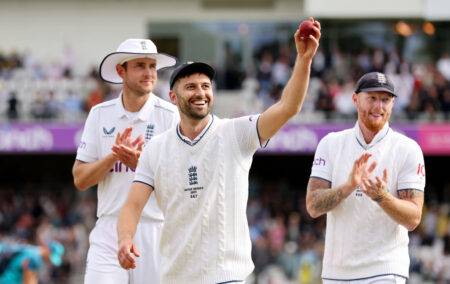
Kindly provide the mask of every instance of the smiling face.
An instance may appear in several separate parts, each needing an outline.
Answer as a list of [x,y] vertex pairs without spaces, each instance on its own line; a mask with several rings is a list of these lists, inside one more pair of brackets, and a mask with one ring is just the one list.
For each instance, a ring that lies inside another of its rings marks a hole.
[[140,96],[146,95],[151,93],[156,83],[157,77],[156,60],[151,58],[138,58],[131,60],[127,61],[125,65],[118,65],[116,66],[118,74],[122,77],[124,89],[128,89],[133,93]]
[[178,79],[170,93],[172,101],[178,106],[180,113],[190,119],[197,120],[202,120],[210,113],[213,105],[213,94],[211,80],[206,74],[196,73],[185,77]]
[[394,98],[391,94],[384,92],[362,92],[357,94],[353,94],[353,101],[357,110],[358,114],[358,120],[369,130],[376,133],[376,132],[380,131],[389,120],[391,115],[394,103]]

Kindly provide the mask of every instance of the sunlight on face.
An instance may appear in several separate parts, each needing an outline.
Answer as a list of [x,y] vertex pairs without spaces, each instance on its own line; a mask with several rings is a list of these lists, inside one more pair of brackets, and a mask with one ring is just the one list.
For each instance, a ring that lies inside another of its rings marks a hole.
[[157,80],[156,60],[152,58],[139,58],[128,61],[125,68],[123,67],[122,75],[124,87],[128,89],[137,95],[146,95],[152,92]]
[[358,113],[358,117],[365,127],[367,127],[370,131],[377,132],[383,128],[385,124],[389,121],[392,111],[395,99],[393,96],[385,92],[362,92],[358,94],[355,94],[354,99]]
[[211,111],[213,104],[213,94],[211,80],[204,74],[196,73],[180,79],[179,80],[174,88],[177,98],[177,102],[180,112],[189,118],[197,120],[200,120],[206,117]]

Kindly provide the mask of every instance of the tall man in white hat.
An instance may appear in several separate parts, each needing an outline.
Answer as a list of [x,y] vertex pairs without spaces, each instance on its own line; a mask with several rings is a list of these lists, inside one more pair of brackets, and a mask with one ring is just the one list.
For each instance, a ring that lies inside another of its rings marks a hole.
[[143,145],[156,135],[176,124],[179,119],[178,111],[174,105],[157,97],[152,91],[156,83],[158,69],[175,65],[176,58],[158,52],[154,43],[147,39],[128,39],[121,44],[116,51],[106,56],[100,66],[100,76],[104,81],[124,85],[118,98],[99,104],[92,108],[86,121],[73,169],[74,182],[77,189],[83,191],[97,184],[98,205],[97,212],[98,220],[89,237],[90,245],[88,253],[85,280],[86,284],[137,283],[159,283],[159,257],[158,248],[163,216],[154,199],[146,204],[135,238],[136,242],[146,253],[137,259],[141,266],[134,270],[124,270],[119,264],[117,258],[117,241],[116,226],[119,210],[125,201]]

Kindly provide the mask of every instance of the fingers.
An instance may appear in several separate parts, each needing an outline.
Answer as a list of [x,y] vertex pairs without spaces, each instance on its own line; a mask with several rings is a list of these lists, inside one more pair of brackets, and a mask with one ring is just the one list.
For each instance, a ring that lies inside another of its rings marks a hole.
[[314,26],[316,26],[320,31],[321,29],[321,25],[319,21],[315,20],[314,21]]
[[139,135],[131,144],[132,147],[135,147],[140,143],[144,141],[144,139],[142,135]]
[[131,248],[135,245],[131,245],[130,249],[128,245],[121,247],[118,253],[118,259],[121,266],[126,269],[132,269],[136,268],[136,262],[134,257],[131,251]]
[[143,141],[142,141],[138,144],[136,149],[139,153],[142,152],[143,146],[145,143],[144,139]]
[[131,136],[132,128],[133,127],[127,127],[124,131],[122,136],[125,138],[129,138]]
[[140,254],[139,250],[138,250],[136,245],[132,245],[131,250],[132,253],[137,257],[141,256],[140,255]]
[[378,164],[374,161],[375,162],[372,162],[367,170],[367,173],[370,174],[373,172],[377,165]]

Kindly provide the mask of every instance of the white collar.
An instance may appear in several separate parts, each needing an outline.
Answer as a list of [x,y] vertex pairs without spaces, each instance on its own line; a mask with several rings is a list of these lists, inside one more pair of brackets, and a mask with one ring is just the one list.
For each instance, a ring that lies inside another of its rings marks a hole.
[[210,113],[208,123],[200,133],[192,140],[186,136],[181,133],[180,124],[181,123],[178,123],[177,128],[177,133],[181,140],[188,144],[192,146],[198,143],[201,139],[206,133],[210,127],[213,122],[214,118],[215,117],[211,114]]
[[[157,101],[156,95],[150,92],[149,97],[145,103],[142,107],[138,112],[136,119],[138,119],[142,121],[147,121],[149,116],[151,112],[154,108],[154,106]],[[129,118],[129,116],[123,105],[123,99],[122,101],[123,93],[122,91],[116,101],[117,113],[120,119],[121,118],[125,117]]]
[[369,144],[366,143],[360,127],[358,121],[357,121],[354,127],[354,131],[357,142],[361,145],[361,147],[367,150],[369,149],[381,141],[388,134],[390,129],[388,121],[385,125],[384,125],[382,129],[377,133]]

